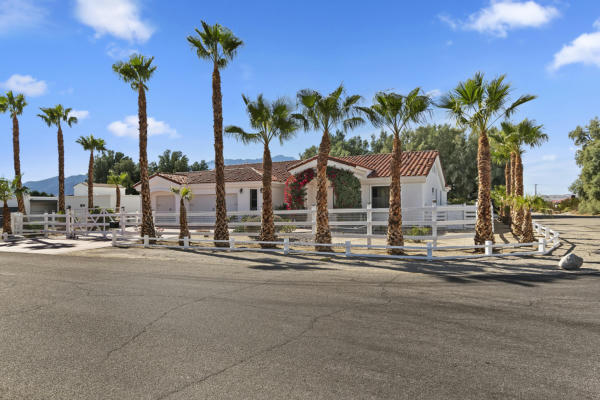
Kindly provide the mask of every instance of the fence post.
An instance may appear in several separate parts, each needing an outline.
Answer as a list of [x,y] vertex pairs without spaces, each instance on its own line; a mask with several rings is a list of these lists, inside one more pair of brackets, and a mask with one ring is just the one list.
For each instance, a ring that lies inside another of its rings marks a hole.
[[544,227],[544,239],[549,240],[550,238],[550,233],[548,228],[546,227]]
[[121,235],[125,235],[126,225],[126,221],[124,213],[124,207],[121,207],[119,211],[119,222],[121,231]]
[[2,240],[3,242],[7,242],[8,240],[8,234],[7,232],[3,232],[2,236]]
[[494,222],[494,214],[493,203],[492,205],[490,201],[491,222],[492,228],[492,233],[495,233]]
[[368,202],[367,207],[367,243],[368,249],[369,249],[372,243],[372,204]]
[[536,222],[535,224],[534,222],[536,232],[538,235],[542,233],[541,232],[540,224]]
[[491,241],[485,241],[485,255],[487,256],[491,256],[493,253],[493,242]]
[[234,249],[235,247],[235,240],[234,238],[230,238],[229,241],[229,247],[230,249]]
[[144,235],[143,239],[144,247],[149,247],[149,237],[148,235]]
[[112,246],[115,247],[116,247],[116,231],[117,230],[113,229],[111,231],[111,236]]
[[189,237],[187,236],[183,238],[183,245],[184,249],[188,249],[189,247]]
[[44,236],[47,237],[48,237],[48,213],[46,212],[44,212]]
[[427,260],[429,260],[429,261],[433,259],[433,247],[432,242],[427,242]]
[[434,246],[438,247],[437,246],[437,235],[438,237],[437,228],[437,205],[432,205],[431,223],[433,242]]
[[285,238],[284,239],[284,255],[288,255],[289,253],[289,238],[287,237]]
[[559,236],[560,236],[559,232],[555,232],[555,233],[552,240],[553,244],[553,245],[557,245],[559,242]]
[[350,257],[351,255],[351,241],[345,241],[345,255],[346,257]]
[[315,235],[316,233],[316,205],[313,205],[311,208],[311,220],[312,234]]
[[544,254],[546,250],[546,239],[544,238],[539,238],[538,243],[538,251],[540,254]]

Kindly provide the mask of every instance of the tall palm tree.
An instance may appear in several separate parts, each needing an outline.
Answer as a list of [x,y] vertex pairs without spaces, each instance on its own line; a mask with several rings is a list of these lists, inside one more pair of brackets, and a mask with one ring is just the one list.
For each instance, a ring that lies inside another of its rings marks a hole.
[[64,145],[63,134],[61,125],[61,121],[66,123],[70,127],[79,121],[76,117],[71,115],[72,109],[70,108],[65,108],[59,104],[54,107],[46,108],[39,108],[43,113],[38,115],[49,127],[53,125],[57,127],[58,160],[59,201],[58,204],[59,212],[64,213],[65,211],[65,191],[64,160]]
[[514,136],[514,125],[509,122],[505,121],[501,123],[501,129],[489,133],[492,149],[492,157],[495,162],[499,164],[504,164],[505,184],[505,192],[503,198],[500,203],[501,207],[500,212],[505,223],[511,223],[512,207],[507,200],[512,194],[513,188],[513,184],[512,180],[513,176],[515,139]]
[[[351,129],[365,122],[357,113],[357,104],[362,97],[358,95],[344,96],[344,88],[341,83],[335,90],[326,96],[314,90],[308,89],[301,90],[297,94],[298,101],[302,108],[303,122],[305,130],[322,130],[322,137],[317,156],[317,225],[315,243],[331,244],[331,239],[327,203],[327,162],[331,147],[330,140],[330,132],[341,124],[345,130]],[[316,246],[316,251],[331,251],[329,246]]]
[[103,152],[107,150],[105,146],[105,141],[100,138],[95,138],[92,134],[86,137],[82,136],[75,141],[82,146],[85,151],[90,151],[90,156],[88,170],[88,180],[87,184],[88,188],[88,208],[90,209],[94,208],[93,199],[93,180],[94,158],[94,152],[99,151]]
[[[191,200],[193,196],[191,189],[188,187],[181,187],[179,188],[175,187],[171,187],[171,191],[180,197],[180,230],[179,239],[186,237],[190,238],[190,233],[187,222],[187,214],[185,205],[185,201]],[[183,245],[183,241],[180,240],[180,244]]]
[[520,243],[531,243],[535,241],[535,236],[533,230],[533,225],[531,215],[531,209],[542,210],[546,207],[545,201],[539,196],[531,196],[527,195],[525,196],[511,196],[511,201],[515,209],[519,210],[523,213],[525,222],[522,227],[522,233],[520,239]]
[[[247,97],[242,95],[250,121],[250,126],[258,132],[250,133],[237,126],[226,126],[225,132],[232,135],[239,140],[246,144],[251,143],[263,143],[263,157],[262,194],[263,198],[261,231],[260,236],[260,241],[272,241],[276,239],[273,213],[272,194],[272,160],[269,146],[272,139],[278,139],[281,144],[292,138],[300,127],[298,115],[292,114],[293,108],[285,99],[281,98],[271,103],[264,99],[261,93],[254,102]],[[260,245],[264,247],[274,247],[271,245]]]
[[112,67],[113,71],[126,83],[129,83],[132,89],[138,92],[139,145],[139,159],[142,203],[142,219],[141,236],[148,236],[152,238],[156,235],[152,214],[148,170],[147,145],[148,135],[147,130],[148,128],[146,106],[146,91],[148,88],[146,84],[151,78],[157,67],[152,65],[154,57],[147,57],[137,54],[132,54],[128,61],[122,61],[115,63]]
[[121,187],[125,185],[129,177],[127,172],[123,172],[118,175],[111,170],[107,178],[107,183],[110,184],[115,185],[116,195],[116,199],[115,212],[119,212],[121,209]]
[[[404,130],[408,128],[411,123],[417,123],[424,120],[427,113],[431,111],[431,98],[425,94],[417,87],[406,96],[394,93],[379,92],[375,95],[372,107],[358,107],[360,111],[364,113],[376,128],[389,129],[393,134],[393,142],[392,159],[390,164],[391,172],[391,178],[389,202],[389,210],[387,240],[388,246],[404,246],[402,227],[401,185],[402,151],[400,137]],[[388,254],[403,254],[401,249],[388,249]]]
[[507,118],[515,112],[519,106],[536,98],[532,95],[522,95],[515,102],[509,103],[511,88],[510,84],[505,82],[505,74],[490,81],[485,81],[483,73],[478,72],[473,77],[461,82],[449,93],[441,98],[439,107],[448,110],[450,116],[456,120],[458,126],[470,129],[478,135],[478,150],[477,157],[478,179],[478,196],[477,217],[474,240],[476,245],[481,245],[494,240],[491,212],[491,155],[488,134],[491,127],[502,117]]
[[[20,158],[19,125],[18,116],[22,114],[23,110],[27,103],[23,94],[14,95],[12,91],[8,91],[5,96],[0,96],[0,113],[9,112],[11,118],[12,118],[14,171],[17,180],[16,185],[20,189],[22,185],[21,178]],[[16,195],[17,197],[18,209],[20,213],[25,213],[25,207],[23,198],[23,194],[19,191]]]
[[14,193],[12,183],[5,179],[0,177],[0,199],[3,203],[3,233],[12,234],[11,223],[11,215],[8,206],[8,202],[12,197]]
[[[227,216],[225,192],[224,162],[223,151],[223,123],[220,69],[225,68],[234,57],[239,47],[244,43],[228,29],[218,24],[210,25],[202,21],[202,30],[195,28],[196,35],[187,36],[187,40],[199,58],[212,62],[213,69],[212,76],[212,93],[215,165],[216,195],[216,219],[214,233],[214,240],[228,240],[229,236],[227,221]],[[216,241],[215,246],[225,246],[228,244]]]

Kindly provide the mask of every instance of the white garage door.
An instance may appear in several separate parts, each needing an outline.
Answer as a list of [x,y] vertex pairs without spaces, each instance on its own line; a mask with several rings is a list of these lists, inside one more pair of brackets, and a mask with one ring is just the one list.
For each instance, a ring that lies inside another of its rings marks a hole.
[[[195,212],[210,211],[215,211],[216,199],[216,195],[195,195],[190,203],[190,210]],[[237,194],[226,194],[226,206],[228,211],[237,211],[238,207],[237,198]]]
[[156,197],[156,211],[159,212],[174,212],[175,210],[175,197],[172,195],[160,195]]

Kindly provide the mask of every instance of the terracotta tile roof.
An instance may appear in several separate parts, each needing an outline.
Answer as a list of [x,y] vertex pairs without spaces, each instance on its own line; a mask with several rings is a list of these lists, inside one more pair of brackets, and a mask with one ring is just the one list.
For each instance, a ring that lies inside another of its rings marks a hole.
[[[390,163],[392,158],[391,154],[373,154],[368,155],[341,157],[329,157],[330,160],[352,166],[359,166],[371,170],[368,178],[387,177],[391,176]],[[402,176],[424,176],[428,175],[438,155],[438,151],[430,150],[426,151],[418,151],[402,152],[402,167],[401,172]],[[257,163],[225,166],[225,182],[262,182],[262,163]],[[215,170],[182,173],[157,173],[149,177],[159,176],[175,183],[184,185],[191,184],[215,183]],[[301,161],[296,160],[277,162],[273,162],[273,182],[279,182],[284,183],[290,175],[289,170],[307,163],[315,159],[316,157]]]

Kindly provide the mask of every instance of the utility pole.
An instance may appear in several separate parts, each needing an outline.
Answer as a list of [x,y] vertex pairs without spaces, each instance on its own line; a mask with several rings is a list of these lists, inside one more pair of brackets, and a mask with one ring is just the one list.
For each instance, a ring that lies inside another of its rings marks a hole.
[[537,188],[538,184],[534,184],[534,195],[537,196]]

